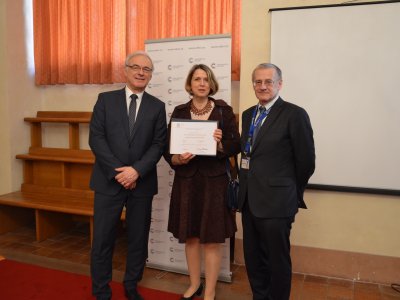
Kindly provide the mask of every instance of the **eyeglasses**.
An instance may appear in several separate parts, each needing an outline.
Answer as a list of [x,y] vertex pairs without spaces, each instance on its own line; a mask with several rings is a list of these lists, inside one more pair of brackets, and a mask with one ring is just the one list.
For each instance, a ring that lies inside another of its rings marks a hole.
[[143,71],[143,73],[148,74],[152,72],[153,70],[154,69],[144,66],[146,67],[142,67],[136,64],[132,65],[126,65],[126,67],[129,67],[133,72],[137,73],[141,71]]
[[254,87],[262,87],[264,85],[268,87],[270,87],[274,85],[275,81],[271,80],[272,79],[268,79],[263,81],[261,80],[257,80],[253,82]]

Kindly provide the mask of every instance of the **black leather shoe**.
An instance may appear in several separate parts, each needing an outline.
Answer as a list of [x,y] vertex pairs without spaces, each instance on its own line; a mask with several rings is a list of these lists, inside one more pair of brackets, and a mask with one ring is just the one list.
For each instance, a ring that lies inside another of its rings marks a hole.
[[189,297],[185,297],[183,296],[182,295],[181,300],[191,300],[196,296],[200,296],[202,294],[203,290],[204,287],[202,283],[201,282],[198,288],[195,292],[194,294]]
[[136,290],[132,292],[130,292],[128,293],[125,289],[125,296],[126,296],[128,300],[144,300],[144,299]]

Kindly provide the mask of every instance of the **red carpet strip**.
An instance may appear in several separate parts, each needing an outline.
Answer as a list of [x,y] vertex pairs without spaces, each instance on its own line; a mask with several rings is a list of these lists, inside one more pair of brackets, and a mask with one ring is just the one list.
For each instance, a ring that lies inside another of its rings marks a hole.
[[[87,276],[51,269],[13,261],[5,259],[0,261],[0,299],[9,300],[82,300],[92,300],[96,298],[91,296],[91,279]],[[175,300],[180,299],[180,295],[141,287],[138,288],[145,300]],[[112,282],[111,286],[113,293],[113,300],[126,299],[124,295],[123,286],[121,283]]]

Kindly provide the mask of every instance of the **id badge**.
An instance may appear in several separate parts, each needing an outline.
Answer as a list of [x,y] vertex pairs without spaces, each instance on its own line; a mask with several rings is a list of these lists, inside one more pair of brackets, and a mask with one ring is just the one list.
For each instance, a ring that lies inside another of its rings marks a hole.
[[250,158],[246,157],[244,157],[243,159],[242,157],[241,164],[241,169],[245,169],[248,170],[249,168],[250,162]]

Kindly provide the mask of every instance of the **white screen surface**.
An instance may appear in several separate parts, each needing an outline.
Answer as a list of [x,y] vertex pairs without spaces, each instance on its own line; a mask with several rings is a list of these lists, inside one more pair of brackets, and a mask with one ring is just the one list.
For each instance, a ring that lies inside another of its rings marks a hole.
[[315,173],[310,180],[311,184],[395,190],[400,190],[400,3],[330,7],[271,11],[271,62],[279,66],[283,73],[283,87],[281,94],[283,99],[303,107],[309,113],[314,131],[317,161]]

